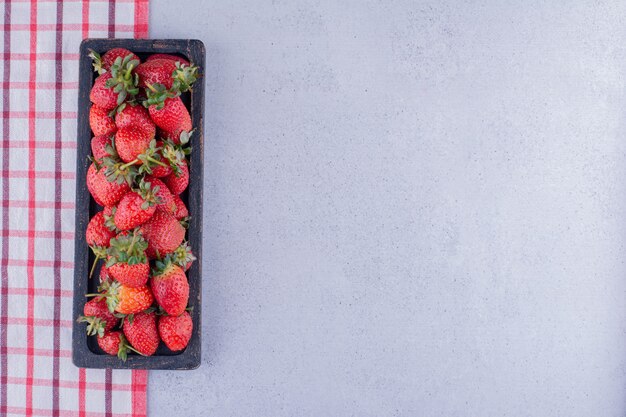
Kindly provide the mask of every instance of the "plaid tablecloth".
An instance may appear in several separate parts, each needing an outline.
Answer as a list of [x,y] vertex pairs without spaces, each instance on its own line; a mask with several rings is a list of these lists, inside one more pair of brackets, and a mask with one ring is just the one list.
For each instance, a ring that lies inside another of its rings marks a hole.
[[78,52],[81,39],[88,37],[148,37],[148,0],[88,0],[45,1],[3,0],[4,14],[0,68],[2,79],[2,143],[1,147],[2,189],[0,256],[1,289],[0,294],[0,416],[145,416],[147,371],[122,371],[79,369],[71,363],[72,302],[77,89],[78,85]]

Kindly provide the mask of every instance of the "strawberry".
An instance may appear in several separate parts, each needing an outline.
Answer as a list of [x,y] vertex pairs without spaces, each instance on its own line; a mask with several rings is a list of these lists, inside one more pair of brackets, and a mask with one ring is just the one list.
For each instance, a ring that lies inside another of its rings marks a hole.
[[180,316],[162,316],[159,318],[158,327],[160,337],[168,348],[173,351],[179,351],[185,348],[191,338],[193,327],[193,322],[190,314],[185,310]]
[[121,57],[116,58],[109,71],[97,77],[90,93],[90,99],[93,103],[106,110],[112,110],[123,103],[129,96],[132,98],[139,92],[137,85],[138,80],[133,71],[140,61],[133,59],[132,55],[128,55],[122,59]]
[[115,233],[107,227],[104,212],[100,211],[93,216],[87,226],[86,233],[86,240],[89,246],[94,247],[109,247],[110,240],[115,237]]
[[153,85],[149,84],[146,90],[148,98],[144,102],[144,106],[148,108],[150,116],[157,126],[161,129],[168,132],[175,132],[183,130],[191,130],[192,124],[190,114],[179,96],[180,92],[167,90],[164,85],[157,83]]
[[178,220],[184,219],[184,218],[189,216],[189,213],[187,208],[185,204],[182,200],[179,195],[174,195],[174,197],[173,197],[176,208],[174,215]]
[[107,135],[100,135],[92,138],[91,142],[91,146],[93,157],[96,162],[101,163],[104,157],[114,157],[116,154],[112,144],[111,136]]
[[188,167],[186,161],[179,165],[180,171],[179,173],[173,173],[163,178],[163,181],[168,187],[173,194],[178,195],[182,193],[187,187],[189,182],[189,172]]
[[154,122],[152,121],[146,108],[141,105],[130,104],[128,103],[123,103],[118,109],[115,118],[115,124],[117,129],[128,128],[132,127],[144,131],[149,138],[151,139],[155,137],[156,129]]
[[91,219],[86,228],[86,239],[87,243],[93,251],[95,258],[92,265],[89,276],[90,278],[92,276],[96,264],[99,259],[103,259],[110,244],[110,240],[115,237],[115,233],[107,227],[105,218],[103,212],[97,212]]
[[157,207],[162,201],[158,194],[160,190],[158,186],[152,187],[149,181],[140,180],[139,188],[124,195],[117,206],[114,218],[115,225],[120,230],[127,230],[132,229],[146,222],[154,213]]
[[150,105],[148,109],[151,117],[157,126],[167,132],[172,132],[171,135],[175,143],[177,142],[182,131],[191,130],[192,126],[190,114],[180,98],[177,97],[173,98],[167,98],[161,108],[156,105]]
[[177,265],[173,264],[168,258],[164,261],[157,261],[155,270],[151,282],[151,286],[153,294],[157,302],[169,316],[178,316],[184,312],[189,298],[189,286],[187,278],[183,269]]
[[139,75],[139,86],[148,88],[152,85],[157,84],[161,84],[167,89],[171,89],[175,92],[185,92],[191,90],[191,86],[198,79],[198,67],[191,65],[186,61],[184,61],[177,57],[156,58],[152,57],[138,67],[137,72]]
[[175,55],[165,54],[153,54],[146,59],[147,62],[159,59],[162,59],[171,60],[178,63],[183,64],[189,65],[189,61],[181,57]]
[[176,218],[172,214],[160,209],[157,209],[151,219],[142,225],[141,229],[144,237],[148,243],[146,254],[151,258],[156,258],[157,256],[163,256],[174,251],[183,241],[185,234],[185,230]]
[[156,322],[156,316],[154,312],[141,312],[134,315],[132,319],[128,317],[125,318],[122,326],[124,334],[131,345],[139,354],[146,356],[152,356],[156,351],[160,342]]
[[112,331],[107,333],[106,333],[101,337],[97,337],[98,344],[101,349],[108,354],[116,356],[123,361],[127,360],[128,350],[134,350],[128,343],[127,339],[121,331]]
[[99,347],[104,351],[110,355],[118,355],[119,350],[120,346],[120,336],[123,334],[119,331],[113,331],[102,335],[97,339]]
[[174,264],[180,266],[185,272],[189,269],[191,265],[197,258],[193,254],[190,246],[188,242],[184,242],[177,248],[171,253],[166,256],[166,261],[169,260]]
[[[92,163],[88,170],[86,179],[87,187],[96,202],[102,206],[114,206],[130,189],[129,182],[132,183],[133,171],[125,170],[125,176],[115,171],[108,169],[98,169],[95,163]],[[108,173],[109,178],[106,177]]]
[[165,139],[160,141],[161,153],[165,159],[169,162],[170,167],[176,172],[179,172],[179,166],[186,161],[186,156],[191,153],[191,147],[187,146],[191,138],[193,131],[182,131],[176,140]]
[[106,251],[108,256],[106,265],[109,274],[121,284],[127,287],[134,288],[144,286],[149,279],[150,269],[145,252],[147,244],[141,235],[135,230],[132,234],[125,232],[120,233],[116,238],[111,240],[110,248]]
[[149,184],[157,198],[160,199],[160,203],[156,206],[164,210],[171,212],[172,214],[176,212],[176,203],[174,200],[174,196],[165,184],[159,179],[148,175],[143,179]]
[[156,83],[164,85],[168,90],[172,87],[174,79],[173,74],[177,69],[175,61],[170,59],[153,59],[143,63],[137,67],[136,72],[139,77],[138,87],[145,87]]
[[115,145],[120,158],[127,163],[138,163],[137,159],[139,155],[146,151],[150,147],[150,143],[153,138],[148,134],[150,133],[132,126],[118,129],[115,136]]
[[139,57],[130,51],[124,48],[114,48],[104,53],[101,57],[96,51],[90,50],[89,57],[94,61],[93,64],[94,70],[101,74],[111,69],[112,66],[118,57],[123,60],[126,56],[131,55],[131,59],[139,61]]
[[157,149],[157,159],[163,163],[163,165],[155,166],[152,170],[151,176],[161,178],[173,173],[175,168],[178,172],[178,166],[189,152],[188,148],[182,149],[182,147],[176,145],[172,142],[167,140],[158,140],[155,145]]
[[101,284],[105,282],[105,281],[109,281],[113,279],[110,275],[107,266],[106,268],[106,264],[102,264],[99,275],[99,280]]
[[112,79],[111,73],[107,72],[97,77],[90,93],[90,101],[105,111],[110,111],[118,106],[118,94],[108,87],[107,86],[108,81]]
[[143,286],[134,288],[125,286],[114,280],[113,282],[104,282],[97,288],[102,293],[94,294],[86,294],[89,296],[95,296],[105,298],[109,312],[116,312],[127,315],[142,312],[151,306],[154,301],[153,294],[148,286]]
[[84,322],[88,323],[87,330],[87,335],[94,335],[103,336],[105,332],[109,331],[117,324],[118,320],[113,313],[109,311],[106,303],[103,298],[95,298],[85,303],[83,313],[84,315],[79,317],[77,321],[80,323]]
[[95,136],[108,135],[114,133],[117,129],[113,119],[110,115],[110,111],[104,109],[95,105],[90,107],[89,119],[90,127]]

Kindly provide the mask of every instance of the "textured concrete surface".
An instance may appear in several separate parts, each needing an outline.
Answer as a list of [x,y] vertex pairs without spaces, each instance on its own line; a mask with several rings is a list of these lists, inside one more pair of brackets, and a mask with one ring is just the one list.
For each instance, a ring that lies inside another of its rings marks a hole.
[[151,416],[626,416],[626,311],[625,307],[626,179],[625,82],[626,4],[618,2],[506,2],[324,1],[262,1],[184,2],[189,11],[180,11],[180,2],[151,0],[151,36],[203,39],[207,47],[206,208],[205,216],[203,366],[194,372],[150,372],[149,405]]

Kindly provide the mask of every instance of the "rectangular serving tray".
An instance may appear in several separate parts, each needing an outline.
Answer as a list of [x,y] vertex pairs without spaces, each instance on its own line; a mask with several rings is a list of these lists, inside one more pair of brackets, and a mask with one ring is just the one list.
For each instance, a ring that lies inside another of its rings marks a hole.
[[93,69],[91,60],[88,56],[90,49],[102,54],[108,50],[117,47],[125,48],[137,54],[142,60],[153,53],[163,53],[180,55],[199,67],[199,72],[203,75],[205,64],[205,48],[200,40],[186,40],[86,39],[80,45],[77,147],[75,236],[75,267],[74,274],[72,359],[75,366],[87,368],[158,369],[178,369],[183,370],[197,368],[201,362],[201,300],[203,157],[204,79],[200,78],[194,85],[192,92],[183,94],[182,98],[190,111],[194,130],[191,141],[192,151],[189,157],[190,180],[188,188],[181,196],[188,208],[191,218],[186,236],[197,259],[187,273],[190,289],[189,304],[192,308],[193,330],[191,340],[183,352],[171,352],[162,342],[154,356],[147,357],[131,354],[125,362],[100,350],[95,338],[86,335],[86,323],[76,323],[76,318],[82,314],[84,303],[88,300],[84,294],[97,292],[99,266],[92,278],[88,277],[93,255],[85,240],[85,231],[91,216],[101,209],[92,198],[86,186],[86,173],[90,164],[88,157],[91,153],[90,143],[92,136],[89,124],[90,91],[97,74]]

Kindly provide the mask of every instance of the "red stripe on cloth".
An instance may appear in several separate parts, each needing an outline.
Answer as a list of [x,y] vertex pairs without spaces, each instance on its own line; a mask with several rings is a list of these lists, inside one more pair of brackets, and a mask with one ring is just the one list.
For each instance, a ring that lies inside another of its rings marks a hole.
[[[51,297],[56,295],[55,289],[46,289],[36,288],[31,292],[37,296]],[[7,290],[9,295],[30,295],[31,291],[26,288],[12,287]],[[60,290],[58,296],[68,298],[73,296],[73,291],[69,290]]]
[[[20,325],[48,327],[54,326],[58,325],[64,328],[71,328],[73,323],[71,320],[65,320],[43,319],[39,319],[32,317],[25,318],[13,317],[8,317],[8,324],[15,325]],[[28,296],[35,296],[35,292],[28,289]],[[53,349],[53,351],[57,351],[59,349]]]
[[73,240],[75,235],[74,232],[48,231],[24,230],[2,230],[2,235],[4,236],[24,238],[32,239],[37,238],[43,238],[60,239]]
[[[26,416],[32,416],[33,400],[32,380],[34,372],[34,312],[35,296],[27,297],[27,357],[26,376],[27,380],[26,391]],[[35,155],[36,127],[35,120],[36,98],[36,88],[29,88],[28,101],[28,111],[29,121],[28,126],[29,140],[34,145],[29,147],[28,164],[28,168],[29,172],[35,172]],[[35,178],[29,175],[28,188],[28,199],[29,203],[28,216],[28,231],[34,231],[36,222],[34,202],[36,199],[36,189]],[[37,33],[35,29],[30,32],[30,46],[31,54],[29,65],[29,79],[31,83],[36,82],[37,76],[36,70],[37,69],[35,52],[37,47]],[[27,279],[29,291],[33,289],[35,285],[34,268],[32,265],[27,265]],[[37,23],[37,2],[31,2],[30,13],[30,24],[36,27]],[[31,237],[28,240],[28,259],[34,259],[35,239]]]
[[[35,356],[39,356],[52,357],[56,356],[70,358],[71,356],[71,351],[62,349],[56,351],[49,349],[42,349],[35,348],[33,351]],[[28,355],[28,348],[12,347],[7,347],[8,354],[17,355]]]
[[[1,311],[0,312],[0,408],[6,407],[7,403],[7,377],[8,373],[7,326],[9,296],[8,289],[9,285],[8,276],[8,267],[9,261],[8,257],[9,241],[9,236],[2,236],[2,258],[0,262],[1,287],[0,294]],[[10,141],[10,125],[8,115],[10,111],[10,91],[7,89],[3,89],[3,137],[2,141],[3,145],[3,157],[2,168],[3,172],[8,171],[10,154],[8,144]],[[3,202],[9,199],[10,178],[2,177],[2,198]],[[3,82],[6,83],[10,80],[10,75],[11,63],[9,59],[3,58]],[[6,31],[4,33],[3,56],[10,56],[11,33]],[[4,5],[4,23],[11,23],[11,0],[5,0]],[[9,209],[3,207],[2,224],[3,231],[9,227]]]
[[[20,267],[25,267],[30,264],[33,264],[34,267],[42,268],[43,267],[48,267],[53,268],[56,261],[36,260],[29,260],[31,261],[14,259],[9,258],[7,261],[7,266]],[[67,261],[60,261],[60,268],[74,269],[74,263]]]
[[[49,379],[37,378],[33,378],[33,385],[38,386],[52,386],[53,381]],[[59,387],[64,388],[76,389],[76,381],[59,380]],[[127,391],[132,388],[130,384],[112,384],[113,389],[121,391]],[[105,390],[105,383],[91,382],[90,381],[89,388],[93,390]],[[8,377],[8,383],[25,384],[25,378],[13,377]],[[80,369],[84,371],[86,369],[82,368]]]
[[[62,148],[71,149],[76,149],[77,145],[76,141],[38,141],[35,145],[37,149],[55,149],[59,144]],[[25,140],[13,140],[8,144],[7,144],[9,148],[13,148],[17,149],[24,148],[28,148],[29,142]]]
[[[68,179],[72,180],[75,179],[75,172],[63,172],[41,171],[4,170],[1,171],[1,176],[5,178],[26,178],[33,179],[37,178],[44,179],[55,179],[57,175],[60,175],[62,179]],[[33,151],[36,147],[34,145],[29,147],[29,150]],[[29,204],[29,209],[31,203],[34,208],[34,201]],[[30,152],[33,154],[35,152]]]
[[83,368],[79,368],[79,382],[78,386],[79,390],[79,416],[82,417],[86,416],[86,370]]
[[[76,411],[60,410],[58,414],[53,414],[52,410],[48,409],[43,409],[33,408],[28,411],[30,411],[30,415],[40,417],[78,417],[82,415]],[[4,413],[7,413],[19,415],[25,415],[27,409],[20,407],[4,407]],[[102,412],[85,412],[84,417],[102,417]],[[114,417],[133,417],[135,414],[121,413],[116,413]]]
[[[37,0],[37,2],[42,3],[53,3],[59,1],[57,0]],[[110,0],[89,0],[90,2],[95,3],[106,3]],[[15,3],[27,3],[31,1],[32,0],[11,0]],[[118,2],[123,3],[132,3],[136,0],[117,0]],[[66,3],[70,3],[74,2],[74,3],[82,1],[83,0],[62,0]]]
[[[33,110],[34,111],[14,111],[7,113],[10,118],[35,120],[33,119],[54,119],[58,116],[69,119],[73,119],[77,118],[77,112],[63,112],[59,115],[56,114],[56,112],[47,112],[37,111]],[[32,84],[29,88],[29,91],[36,91],[35,82],[32,82]]]
[[[30,88],[30,82],[9,81],[2,83],[2,89],[26,89]],[[42,90],[52,90],[56,88],[56,82],[36,82],[35,85],[36,88]],[[78,82],[62,82],[62,88],[66,90],[71,89],[78,89]]]
[[[26,53],[11,53],[8,51],[0,54],[0,59],[4,59],[7,58],[11,60],[29,60],[32,54]],[[37,60],[56,60],[56,53],[36,53]],[[79,53],[63,53],[63,60],[77,60],[79,57]]]
[[[10,30],[15,31],[28,31],[32,30],[32,26],[29,24],[14,24],[10,25],[4,25],[4,30],[6,31]],[[66,31],[79,31],[83,29],[82,24],[76,23],[74,24],[63,24],[61,30]],[[37,31],[57,31],[57,24],[39,24],[36,28]],[[135,30],[134,25],[115,25],[116,31],[132,33]],[[108,24],[91,24],[90,27],[94,30],[103,31],[108,29]]]
[[90,28],[89,21],[89,0],[82,0],[82,38],[85,39],[89,37],[89,32]]
[[149,11],[148,0],[135,0],[135,17],[134,22],[135,28],[134,37],[138,39],[144,38],[148,38],[148,29]]
[[132,385],[132,394],[133,412],[132,417],[145,417],[147,414],[147,397],[146,392],[148,371],[142,370],[133,370]]
[[[35,201],[35,208],[48,208],[69,209],[71,210],[75,208],[75,203],[64,202],[58,201],[59,202],[49,201]],[[2,207],[17,208],[28,208],[28,202],[24,200],[9,200],[7,201],[2,201]]]

